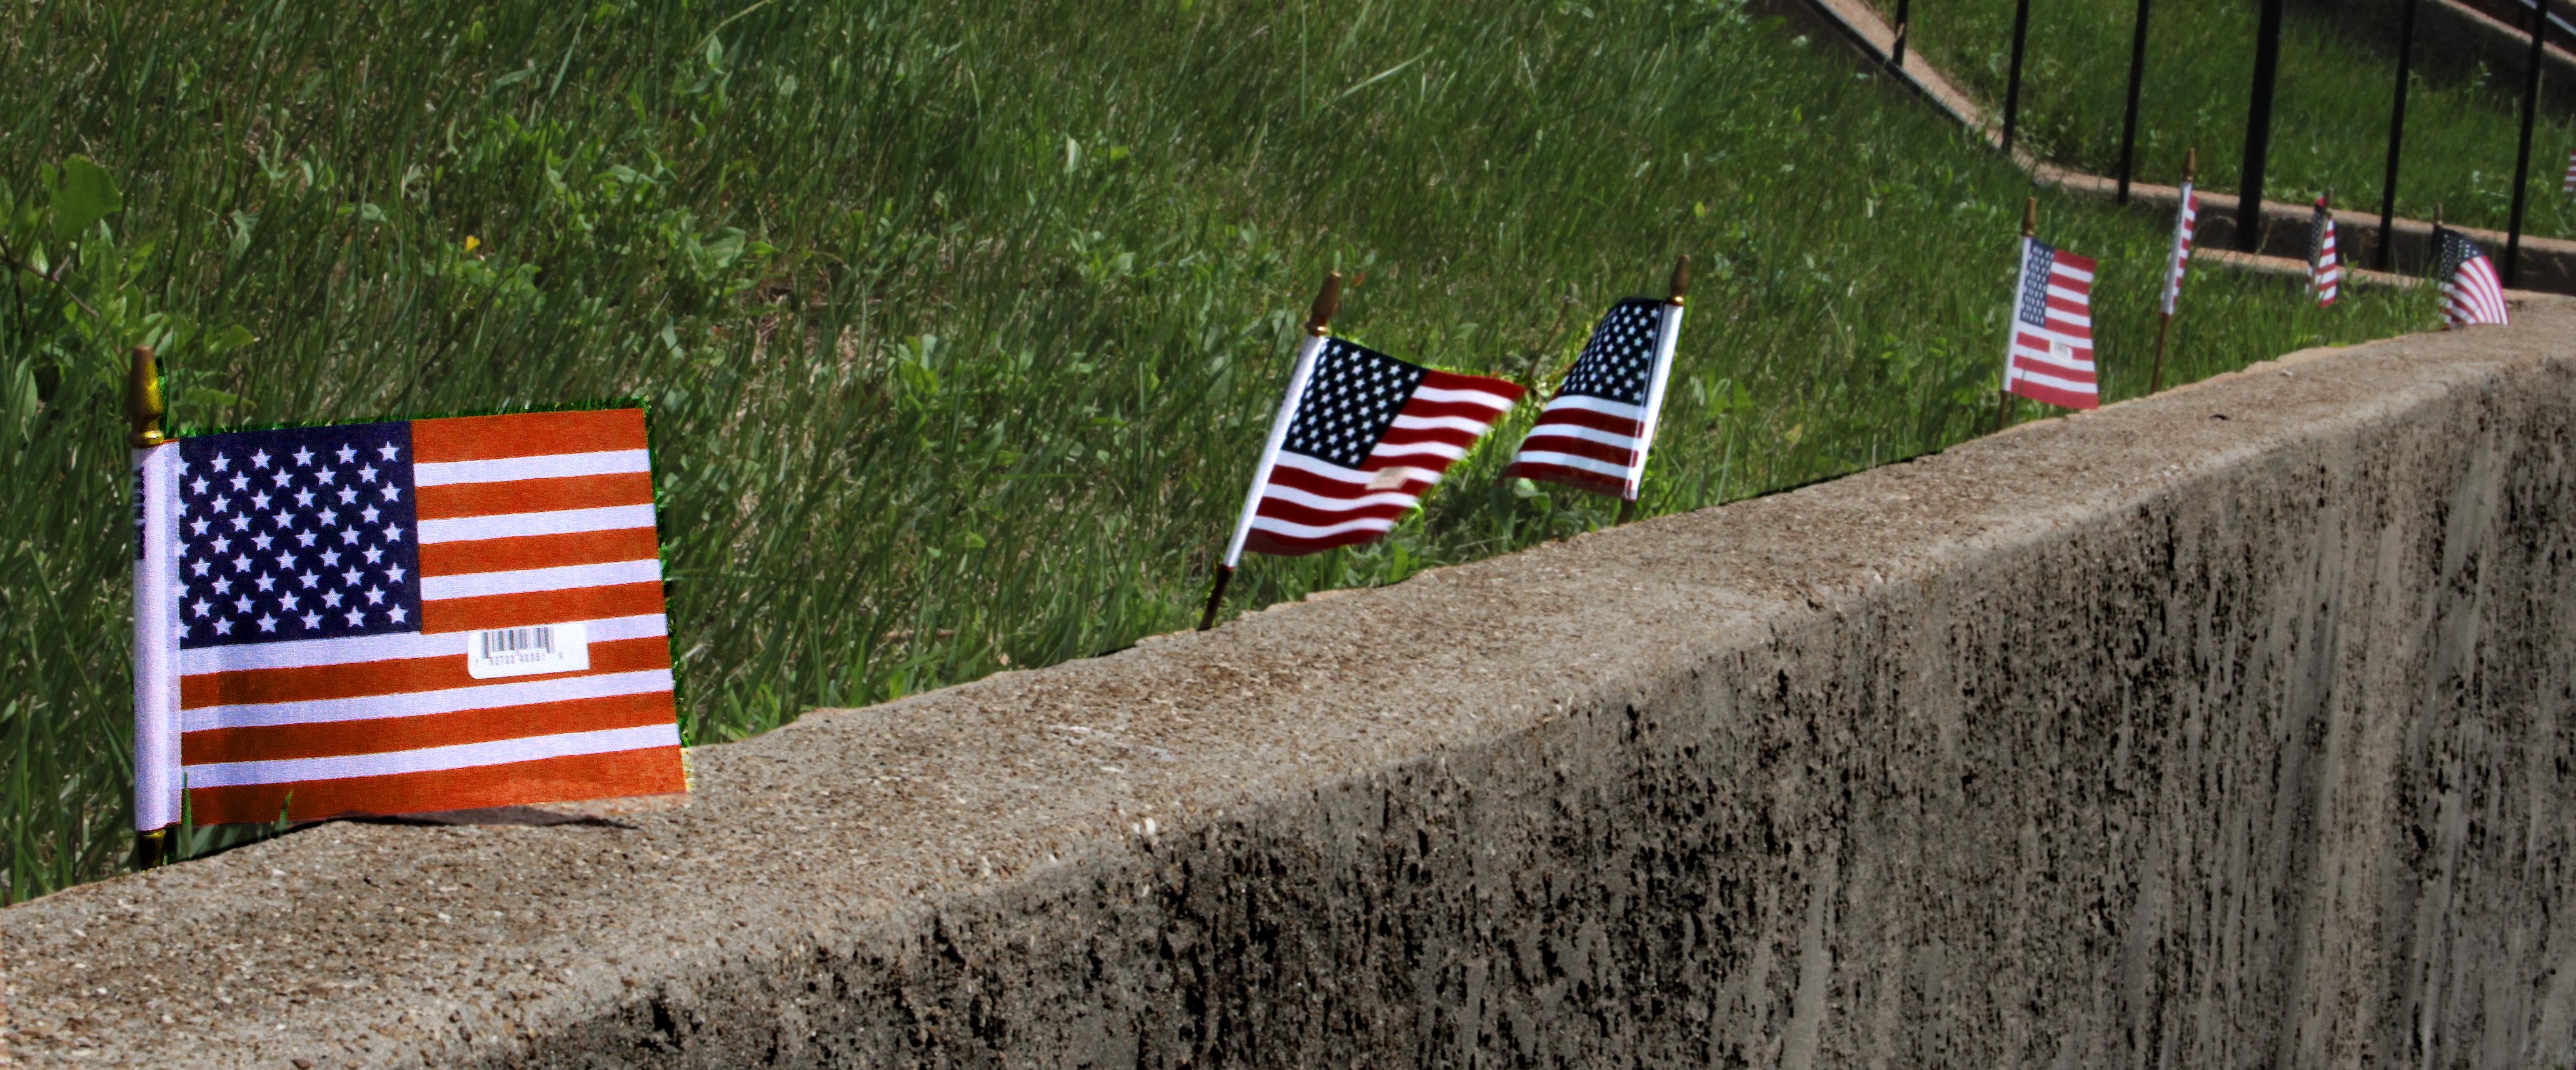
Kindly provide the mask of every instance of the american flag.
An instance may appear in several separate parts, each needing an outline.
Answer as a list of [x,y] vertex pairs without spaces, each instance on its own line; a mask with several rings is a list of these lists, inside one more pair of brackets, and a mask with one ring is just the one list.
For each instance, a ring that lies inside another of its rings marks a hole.
[[1424,368],[1337,338],[1309,337],[1256,476],[1248,503],[1224,563],[1233,568],[1244,549],[1289,557],[1370,541],[1388,532],[1525,391],[1509,381]]
[[[147,456],[144,525],[167,524],[158,555],[148,531],[138,570],[138,600],[160,591],[176,605],[158,662],[175,680],[152,681],[138,657],[138,715],[176,719],[179,769],[197,824],[317,818],[350,813],[406,813],[684,791],[642,410],[624,409],[253,431],[185,438]],[[146,783],[161,780],[138,768],[138,818]]]
[[2025,249],[2003,389],[2040,402],[2075,409],[2098,408],[2099,392],[2092,336],[2090,297],[2097,261],[2054,248],[2034,238],[2024,238]]
[[1635,500],[1653,433],[1683,305],[1667,301],[1628,297],[1610,309],[1529,432],[1505,474],[1542,480]]
[[2457,232],[2438,227],[2436,242],[2439,255],[2437,276],[2443,301],[2443,315],[2447,326],[2507,325],[2509,318],[2502,285],[2493,263],[2475,243]]
[[2173,235],[2168,267],[2159,310],[2168,317],[2176,314],[2180,289],[2186,273],[2196,228],[2199,199],[2192,183],[2186,179],[2181,189],[2180,204]]
[[2341,272],[2337,246],[2335,221],[2326,198],[2320,197],[2315,203],[2311,228],[2311,255],[2309,264],[2312,291],[2320,307],[2332,306],[2338,298]]
[[2567,172],[2562,187],[2562,193],[2576,193],[2576,148],[2570,148]]

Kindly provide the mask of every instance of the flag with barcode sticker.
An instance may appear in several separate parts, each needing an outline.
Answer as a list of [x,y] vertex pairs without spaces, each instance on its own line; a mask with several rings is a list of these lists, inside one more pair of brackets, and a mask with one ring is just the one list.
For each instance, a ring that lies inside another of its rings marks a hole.
[[1524,439],[1505,475],[1538,479],[1635,501],[1638,493],[1684,308],[1679,302],[1630,297],[1615,304],[1604,317]]
[[139,452],[141,527],[137,559],[137,820],[145,830],[173,823],[182,790],[196,824],[421,812],[684,792],[643,413],[635,408],[250,431],[190,437]]
[[2326,198],[2320,197],[2315,203],[2312,216],[2309,270],[2312,294],[2320,307],[2332,306],[2338,299],[2341,273],[2335,220]]
[[2022,240],[2024,254],[2013,313],[2002,390],[2048,404],[2075,409],[2094,409],[2100,404],[2090,308],[2090,292],[2095,278],[2096,262],[2027,237]]

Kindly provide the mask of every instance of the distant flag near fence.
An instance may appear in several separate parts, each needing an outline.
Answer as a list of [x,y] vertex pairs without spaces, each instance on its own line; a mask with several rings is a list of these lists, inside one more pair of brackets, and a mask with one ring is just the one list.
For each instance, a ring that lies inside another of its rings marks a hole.
[[137,451],[141,488],[136,582],[137,820],[146,832],[177,821],[182,784],[196,824],[434,811],[684,792],[643,411],[632,408],[283,429],[190,437]]
[[1531,478],[1636,501],[1669,375],[1684,309],[1687,258],[1676,264],[1668,299],[1627,298],[1616,303],[1603,318],[1523,441],[1504,476]]
[[2028,232],[2035,227],[2035,201],[2022,240],[2022,264],[2013,311],[2002,392],[2066,408],[2093,409],[2100,404],[2090,308],[2090,297],[2097,261],[2047,245]]
[[1425,368],[1329,335],[1329,321],[1339,302],[1339,275],[1334,274],[1320,294],[1238,520],[1221,561],[1201,627],[1211,626],[1226,583],[1246,550],[1290,557],[1382,538],[1525,392],[1523,387],[1504,380]]
[[2180,291],[2186,275],[2196,229],[2199,199],[2192,180],[2187,177],[2181,187],[2180,200],[2170,247],[2160,303],[2160,314],[2170,317],[2177,313]]
[[2570,148],[2567,170],[2562,187],[2562,193],[2576,193],[2576,148]]
[[2502,283],[2491,260],[2474,242],[2457,232],[2437,225],[2435,241],[2438,255],[2436,276],[2443,299],[2443,317],[2449,327],[2508,324],[2509,318]]
[[2331,307],[2338,298],[2341,273],[2335,221],[2329,195],[2318,197],[2313,211],[2311,227],[2311,254],[2309,260],[2311,291],[2320,307]]

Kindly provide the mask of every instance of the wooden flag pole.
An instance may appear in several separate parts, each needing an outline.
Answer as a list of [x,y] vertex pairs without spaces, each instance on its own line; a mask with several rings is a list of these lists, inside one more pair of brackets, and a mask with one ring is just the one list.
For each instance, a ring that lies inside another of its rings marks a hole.
[[[136,345],[131,352],[126,395],[126,413],[131,430],[129,445],[138,450],[151,450],[169,442],[162,427],[166,409],[154,351],[149,347]],[[133,861],[136,870],[153,868],[163,863],[169,855],[169,827],[137,830]],[[138,791],[149,791],[151,787],[138,784]]]
[[[1236,569],[1233,560],[1240,548],[1245,526],[1258,506],[1268,465],[1274,460],[1279,443],[1294,412],[1299,386],[1292,370],[1292,380],[1280,411],[1275,417],[1262,459],[1235,530],[1221,556],[1198,628],[1201,632],[1212,628],[1223,601],[1224,594]],[[1329,271],[1311,308],[1306,330],[1309,339],[1321,339],[1330,336],[1330,323],[1338,311],[1341,299],[1342,277],[1338,272]]]
[[[2013,307],[2008,310],[2007,331],[2007,356],[2003,380],[2000,386],[1995,430],[1999,432],[2007,426],[2012,397],[2010,389],[2013,339],[2011,332],[2017,329],[2012,326],[2019,314],[2019,303],[2022,299],[2021,288],[2027,285],[2027,279],[2016,276],[2021,279],[2013,296]],[[2028,242],[2036,236],[2038,218],[2036,196],[2027,198],[2022,228],[2024,243],[2021,252],[2022,261],[2019,271],[2026,272],[2029,260]]]
[[1639,460],[1640,469],[1629,484],[1613,525],[1626,524],[1634,517],[1642,484],[1644,451],[1651,448],[1674,353],[1671,346],[1676,337],[1678,326],[1668,317],[1675,316],[1685,306],[1690,277],[1690,258],[1685,254],[1677,257],[1669,279],[1667,304],[1673,312],[1668,313],[1666,333],[1659,341],[1656,367],[1649,387]]
[[[2156,355],[2151,376],[2150,396],[2161,391],[2161,376],[2167,353],[2170,331],[2174,317],[2174,311],[2161,309]],[[2184,185],[2190,188],[2196,177],[2196,147],[2187,151]],[[2176,207],[2178,214],[2189,210],[2188,193],[2186,199]],[[2168,272],[2174,271],[2177,265],[2168,265]]]

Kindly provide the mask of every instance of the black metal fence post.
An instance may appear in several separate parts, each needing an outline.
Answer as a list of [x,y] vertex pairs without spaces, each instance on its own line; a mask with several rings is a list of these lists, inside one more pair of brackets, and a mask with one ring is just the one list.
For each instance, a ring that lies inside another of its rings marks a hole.
[[2525,214],[2527,190],[2547,33],[2550,19],[2549,0],[2540,0],[2535,10],[2524,98],[2515,184],[2510,216],[2509,233],[2503,275],[2504,286],[2511,288],[2518,284],[2519,255]]
[[2402,141],[2406,108],[2411,78],[2414,33],[2419,0],[2406,0],[2401,26],[2400,46],[2388,144],[2378,245],[2374,255],[2376,270],[2390,270],[2394,245],[2393,224],[2399,179]]
[[2150,9],[2150,0],[2138,0],[2133,37],[2133,45],[2127,93],[2127,99],[2121,143],[2116,203],[2123,205],[2129,203],[2134,165],[2134,144],[2141,96],[2144,64],[2146,59]]
[[2018,0],[2013,31],[2006,101],[2001,138],[2003,151],[2009,154],[2013,146],[2016,129],[2026,40],[2029,18],[2030,0]]
[[2237,248],[2245,252],[2259,252],[2262,244],[2265,171],[2278,67],[2284,0],[2263,0],[2258,27],[2254,75],[2241,180],[2237,224]]

